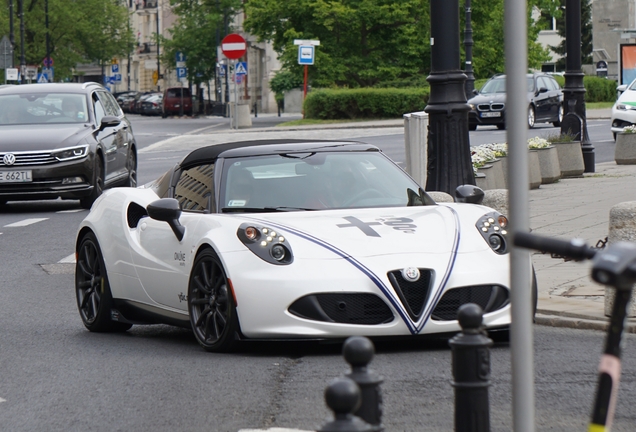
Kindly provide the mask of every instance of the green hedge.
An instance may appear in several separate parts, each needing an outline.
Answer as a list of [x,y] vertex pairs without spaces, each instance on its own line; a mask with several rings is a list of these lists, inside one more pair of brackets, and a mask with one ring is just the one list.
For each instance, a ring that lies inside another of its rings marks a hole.
[[429,88],[411,88],[407,89],[389,88],[362,88],[360,89],[329,89],[315,90],[307,94],[304,104],[304,110],[305,118],[326,120],[331,119],[387,118],[399,118],[406,113],[422,111],[427,104],[429,95]]

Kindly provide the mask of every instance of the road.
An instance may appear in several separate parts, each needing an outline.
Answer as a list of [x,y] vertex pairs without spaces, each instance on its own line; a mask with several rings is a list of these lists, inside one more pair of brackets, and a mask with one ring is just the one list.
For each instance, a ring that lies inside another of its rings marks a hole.
[[[74,296],[73,255],[75,229],[86,213],[75,200],[10,204],[0,211],[0,240],[2,255],[0,273],[0,426],[8,431],[237,431],[243,428],[296,427],[309,430],[320,426],[329,415],[322,394],[329,381],[347,371],[338,346],[309,343],[245,343],[237,353],[224,355],[204,353],[189,331],[165,326],[139,326],[124,334],[93,334],[85,330],[78,315]],[[453,427],[453,389],[451,385],[450,351],[445,341],[411,341],[379,344],[371,368],[383,377],[384,423],[388,431],[451,431]],[[603,337],[602,333],[535,326],[537,430],[582,431],[589,417]],[[508,344],[498,344],[492,349],[491,431],[512,431],[510,352]],[[629,335],[624,346],[623,378],[613,431],[633,431],[636,420],[636,336]],[[198,128],[217,127],[215,121],[133,118],[134,129],[146,146],[174,133],[195,133]],[[180,152],[141,152],[139,173],[142,182],[153,178],[183,156]],[[390,139],[373,138],[390,147]]]

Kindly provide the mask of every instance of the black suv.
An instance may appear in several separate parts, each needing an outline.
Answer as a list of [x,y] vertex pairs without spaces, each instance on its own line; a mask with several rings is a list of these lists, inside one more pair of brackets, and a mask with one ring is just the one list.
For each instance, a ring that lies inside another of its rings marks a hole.
[[89,208],[105,188],[116,186],[137,186],[137,151],[131,125],[114,98],[104,87],[95,83],[53,83],[12,86],[0,89],[0,205],[12,200],[67,199],[79,199],[82,207]]
[[[527,74],[528,127],[532,128],[536,123],[551,122],[555,126],[560,126],[564,114],[562,89],[554,78],[544,73]],[[496,75],[485,83],[481,90],[474,90],[475,96],[468,100],[471,110],[469,114],[469,130],[476,130],[478,125],[494,125],[501,129],[505,129],[506,75]]]

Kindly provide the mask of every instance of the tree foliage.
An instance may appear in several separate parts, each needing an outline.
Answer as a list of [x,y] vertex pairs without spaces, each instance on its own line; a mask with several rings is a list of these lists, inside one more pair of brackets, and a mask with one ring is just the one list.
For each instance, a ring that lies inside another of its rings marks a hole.
[[[590,0],[581,0],[581,46],[582,64],[590,64],[593,62],[592,55],[593,49],[592,8]],[[566,40],[565,9],[565,0],[560,0],[561,8],[553,15],[556,19],[556,26],[557,32],[563,39],[559,45],[549,47],[553,52],[562,56],[556,63],[556,69],[563,72],[566,68]]]
[[[112,58],[119,55],[126,55],[132,49],[133,37],[128,22],[128,10],[125,2],[118,0],[48,0],[50,55],[54,62],[56,82],[71,77],[74,67],[80,63],[109,63]],[[24,50],[26,65],[40,65],[46,56],[45,0],[24,0],[23,8],[24,14]],[[15,53],[15,64],[19,66],[22,47],[20,45],[20,22],[18,12],[18,0],[13,0]],[[0,9],[0,35],[10,35],[8,2],[5,1]]]
[[[315,65],[309,68],[310,79],[317,86],[334,86],[357,87],[380,86],[385,82],[408,81],[420,82],[430,71],[430,0],[294,0],[247,0],[244,6],[247,18],[244,24],[245,29],[260,39],[271,41],[285,69],[301,77],[301,67],[297,63],[297,48],[293,43],[293,39],[318,39],[322,43],[316,50]],[[504,0],[492,0],[488,2],[472,1],[473,53],[474,70],[477,77],[485,77],[504,70],[505,61],[503,41],[504,31]],[[529,0],[528,5],[528,67],[537,67],[550,56],[536,41],[540,29],[531,18],[532,7],[550,10],[556,7],[553,0]],[[462,35],[463,29],[464,7],[461,3],[459,13],[462,19]]]
[[[225,34],[225,22],[229,23],[241,5],[240,0],[171,0],[172,9],[178,17],[173,27],[168,30],[170,36],[161,36],[160,39],[164,49],[162,56],[163,64],[174,65],[175,54],[179,51],[186,55],[189,78],[190,82],[199,83],[208,81],[215,78],[217,58],[217,35],[220,42]],[[231,32],[229,26],[227,32]]]

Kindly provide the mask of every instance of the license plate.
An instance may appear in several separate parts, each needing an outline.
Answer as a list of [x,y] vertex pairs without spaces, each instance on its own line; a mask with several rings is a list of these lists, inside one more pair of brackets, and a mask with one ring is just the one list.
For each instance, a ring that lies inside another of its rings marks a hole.
[[479,114],[482,118],[485,117],[501,117],[501,112],[483,112]]
[[32,182],[32,170],[14,171],[10,171],[0,170],[0,183],[9,183],[28,182]]

